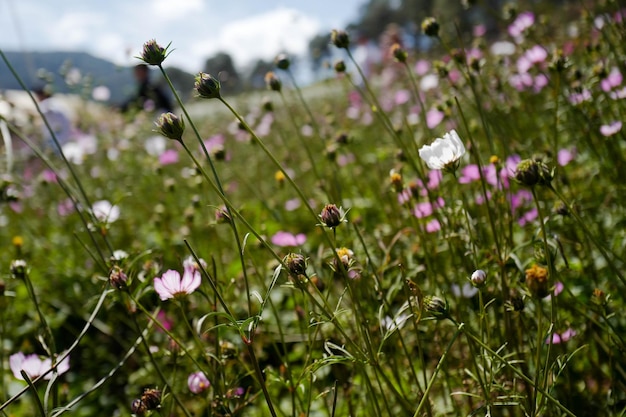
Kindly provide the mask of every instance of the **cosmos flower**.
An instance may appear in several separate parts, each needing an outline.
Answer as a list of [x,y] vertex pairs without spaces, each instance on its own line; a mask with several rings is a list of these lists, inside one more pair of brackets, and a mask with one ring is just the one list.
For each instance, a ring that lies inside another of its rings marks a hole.
[[164,301],[178,296],[191,294],[200,286],[201,280],[201,276],[199,272],[192,268],[184,268],[184,272],[182,278],[179,272],[175,270],[168,270],[160,277],[154,277],[154,287],[160,298]]
[[210,387],[210,382],[204,373],[199,371],[189,375],[188,380],[188,387],[191,392],[195,394],[198,394],[204,391]]
[[295,235],[288,232],[283,231],[279,231],[274,235],[272,236],[271,241],[274,245],[281,246],[281,247],[288,246],[299,246],[306,242],[306,235],[301,233]]
[[[42,375],[51,369],[52,365],[52,362],[50,358],[41,359],[37,354],[24,355],[21,351],[10,356],[9,361],[11,371],[16,378],[20,380],[25,380],[21,374],[22,369],[26,373],[31,380],[36,378]],[[56,364],[56,374],[63,374],[69,370],[69,355],[60,362]],[[54,372],[50,372],[44,376],[45,381],[54,378]]]
[[93,203],[92,208],[93,215],[95,216],[98,221],[103,222],[112,223],[119,219],[120,214],[120,210],[118,206],[112,204],[106,200],[101,200]]
[[622,126],[622,122],[620,121],[616,121],[609,124],[603,125],[600,128],[600,132],[603,136],[607,137],[612,136],[619,132],[621,130]]
[[552,335],[547,337],[545,341],[545,344],[559,344],[565,342],[566,342],[578,334],[577,333],[576,331],[570,328],[568,328],[568,329],[561,333],[560,334],[555,332]]
[[426,163],[430,169],[438,170],[445,169],[456,169],[459,160],[465,153],[465,148],[463,143],[455,130],[452,130],[445,134],[443,138],[438,138],[430,145],[424,145],[419,151],[419,155]]

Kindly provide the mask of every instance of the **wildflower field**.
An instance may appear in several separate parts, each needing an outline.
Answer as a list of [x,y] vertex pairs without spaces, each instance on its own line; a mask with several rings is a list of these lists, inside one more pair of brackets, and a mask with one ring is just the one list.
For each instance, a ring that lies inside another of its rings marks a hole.
[[[375,75],[365,77],[352,54],[350,33],[336,29],[328,38],[342,59],[334,63],[335,77],[302,89],[293,82],[288,56],[278,56],[275,71],[267,75],[267,91],[230,97],[213,74],[199,73],[192,88],[196,97],[168,115],[142,112],[129,116],[90,103],[80,107],[81,138],[62,146],[45,149],[32,126],[39,114],[24,122],[1,116],[15,146],[28,152],[3,156],[0,215],[0,416],[10,416],[444,416],[620,416],[626,412],[626,317],[624,312],[626,241],[626,135],[622,125],[626,112],[626,11],[615,0],[563,6],[562,15],[511,9],[500,17],[501,34],[493,39],[477,29],[472,37],[455,37],[454,23],[427,19],[421,27],[436,45],[426,54],[394,44]],[[147,41],[139,58],[167,77],[167,56],[176,46]]]

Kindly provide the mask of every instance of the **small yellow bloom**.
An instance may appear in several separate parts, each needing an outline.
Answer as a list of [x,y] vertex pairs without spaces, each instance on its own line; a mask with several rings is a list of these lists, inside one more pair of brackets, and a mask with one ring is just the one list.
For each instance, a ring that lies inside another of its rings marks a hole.
[[285,174],[281,171],[276,171],[274,175],[275,180],[280,184],[282,184],[285,180],[286,179]]
[[12,238],[12,242],[13,246],[20,247],[22,247],[24,242],[22,237],[18,235]]
[[500,161],[499,157],[496,155],[492,155],[489,160],[490,164],[495,165],[499,163]]
[[528,288],[533,295],[539,298],[544,298],[549,294],[548,285],[548,270],[545,268],[534,263],[530,268],[525,271],[525,281]]

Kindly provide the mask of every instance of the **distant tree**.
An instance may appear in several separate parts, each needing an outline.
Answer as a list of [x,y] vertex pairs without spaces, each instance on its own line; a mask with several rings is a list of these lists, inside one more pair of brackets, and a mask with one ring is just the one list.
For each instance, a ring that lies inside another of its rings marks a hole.
[[401,7],[393,7],[389,0],[371,0],[360,9],[360,16],[358,21],[349,25],[348,30],[359,35],[358,36],[374,40],[378,39],[387,26],[391,23],[404,24],[406,20]]
[[264,78],[267,72],[275,70],[274,63],[270,61],[266,61],[259,59],[254,65],[250,74],[248,78],[248,84],[250,88],[257,89],[265,87],[265,82]]
[[187,72],[181,69],[174,67],[167,67],[166,70],[169,77],[181,98],[183,100],[188,100],[191,96],[192,91],[193,91],[195,75]]
[[241,91],[243,87],[241,84],[241,80],[230,55],[224,52],[220,52],[215,55],[207,59],[204,66],[204,71],[218,78],[222,84],[222,86],[226,91],[235,92]]
[[312,66],[313,71],[318,71],[322,64],[325,59],[329,59],[331,57],[330,44],[330,33],[316,35],[309,43],[309,53],[311,58]]

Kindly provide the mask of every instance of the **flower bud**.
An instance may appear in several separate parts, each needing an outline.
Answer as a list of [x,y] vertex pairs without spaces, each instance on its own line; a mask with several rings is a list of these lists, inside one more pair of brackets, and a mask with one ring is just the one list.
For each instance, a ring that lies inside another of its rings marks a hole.
[[331,43],[338,48],[343,49],[348,49],[350,42],[349,36],[346,31],[341,30],[337,30],[333,29],[331,33]]
[[343,60],[339,60],[335,62],[334,67],[335,71],[338,73],[344,73],[346,70],[346,65],[344,61]]
[[28,266],[25,260],[19,259],[11,261],[10,268],[11,275],[16,279],[21,279],[25,278],[28,272]]
[[424,300],[424,306],[427,311],[431,313],[435,317],[440,319],[448,317],[448,306],[447,302],[439,297],[435,296],[426,296]]
[[159,407],[161,400],[161,392],[160,390],[148,388],[144,390],[144,392],[141,397],[141,400],[144,404],[147,410],[153,410]]
[[408,55],[406,51],[400,44],[396,43],[394,43],[391,47],[391,53],[398,62],[405,63],[407,59]]
[[279,54],[275,59],[275,63],[277,67],[278,68],[282,70],[288,70],[290,65],[290,61],[289,57],[285,54]]
[[152,39],[144,43],[142,52],[139,58],[149,65],[160,66],[167,56],[167,49],[169,45],[165,48],[164,48],[157,44],[156,40]]
[[185,125],[182,116],[180,118],[169,111],[168,113],[161,114],[161,115],[155,123],[158,129],[158,133],[170,139],[176,140],[180,142],[185,129]]
[[330,228],[334,228],[341,224],[342,220],[342,213],[340,209],[334,204],[327,204],[323,209],[319,216],[323,225]]
[[473,272],[470,279],[472,283],[475,287],[481,287],[485,284],[487,276],[486,272],[480,269]]
[[530,187],[537,185],[549,185],[553,177],[553,174],[546,164],[539,160],[535,159],[525,159],[518,164],[513,178],[520,184]]
[[120,267],[116,265],[111,269],[109,277],[109,281],[111,285],[115,288],[119,290],[126,288],[126,284],[128,279],[127,275],[124,272]]
[[275,74],[274,72],[270,71],[268,72],[267,72],[264,79],[267,87],[269,90],[280,92],[282,88],[282,84],[281,82]]
[[533,264],[531,268],[527,269],[525,272],[525,282],[528,288],[532,295],[538,298],[543,298],[549,295],[548,280],[548,271],[547,269],[536,264]]
[[591,298],[591,302],[596,305],[602,307],[606,306],[608,299],[608,298],[605,292],[598,288],[594,288]]
[[221,87],[220,81],[216,78],[211,75],[206,73],[200,72],[195,78],[195,82],[194,87],[196,91],[201,98],[205,98],[209,99],[221,97],[220,91]]
[[430,37],[437,37],[439,32],[439,24],[435,18],[433,17],[428,17],[423,20],[421,26],[422,30],[424,34]]
[[291,275],[296,277],[300,275],[306,276],[306,260],[304,256],[300,254],[290,253],[282,260]]
[[134,414],[138,416],[142,416],[146,413],[147,409],[147,408],[141,399],[135,399],[131,404],[131,412]]

